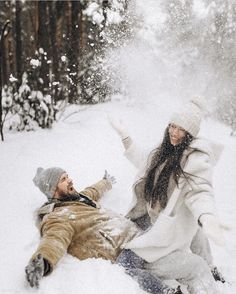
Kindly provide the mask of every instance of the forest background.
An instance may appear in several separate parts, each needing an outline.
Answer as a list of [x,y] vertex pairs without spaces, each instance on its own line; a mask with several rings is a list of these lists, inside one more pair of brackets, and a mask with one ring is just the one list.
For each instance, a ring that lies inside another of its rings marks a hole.
[[[61,114],[69,104],[92,104],[109,101],[116,93],[132,100],[132,95],[140,96],[144,93],[130,93],[134,72],[130,73],[124,65],[124,60],[137,51],[136,45],[145,47],[145,54],[148,54],[150,63],[157,64],[156,87],[162,90],[155,93],[157,102],[164,89],[166,96],[176,96],[189,97],[194,92],[205,97],[210,106],[207,114],[231,126],[231,135],[234,135],[236,128],[236,49],[236,3],[232,0],[182,0],[148,1],[141,5],[142,1],[126,0],[28,1],[0,1],[0,31],[1,35],[0,56],[0,125],[1,139],[4,140],[4,130],[33,130],[38,127],[50,128],[54,121],[60,120]],[[144,75],[142,85],[148,87]],[[150,13],[153,7],[156,9],[156,15]]]

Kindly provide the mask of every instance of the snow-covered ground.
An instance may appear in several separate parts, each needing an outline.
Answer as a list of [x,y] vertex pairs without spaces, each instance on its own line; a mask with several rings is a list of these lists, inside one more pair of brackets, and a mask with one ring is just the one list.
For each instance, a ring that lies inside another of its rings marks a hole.
[[[140,103],[133,104],[115,97],[111,102],[93,106],[72,106],[67,109],[62,119],[50,130],[38,130],[34,132],[13,134],[6,132],[4,143],[0,142],[0,165],[1,169],[0,184],[0,202],[1,208],[0,219],[1,223],[0,230],[0,293],[12,294],[33,293],[48,294],[81,293],[86,294],[101,293],[105,294],[138,293],[143,293],[132,279],[125,274],[122,268],[107,261],[94,259],[82,261],[67,255],[60,261],[55,271],[49,276],[43,279],[38,290],[34,290],[27,286],[24,275],[24,268],[39,242],[39,234],[34,224],[33,211],[45,201],[44,195],[33,185],[32,179],[38,166],[46,167],[59,166],[65,168],[74,181],[75,186],[79,189],[95,182],[102,177],[105,169],[117,178],[117,183],[114,187],[102,200],[102,205],[121,213],[126,213],[131,199],[131,188],[136,170],[124,157],[122,145],[119,138],[109,124],[107,118],[108,114],[122,119],[133,137],[141,144],[147,146],[156,144],[162,137],[163,131],[168,118],[169,110],[168,102],[163,103],[161,108],[154,102],[147,105]],[[236,166],[236,139],[229,136],[229,129],[211,120],[204,122],[201,134],[213,140],[219,141],[225,146],[224,151],[215,169],[215,193],[221,221],[232,225],[232,230],[226,234],[227,248],[222,249],[212,245],[215,262],[226,277],[227,283],[223,285],[218,283],[221,293],[228,294],[236,293],[236,242],[235,231],[236,215],[234,210],[236,206],[236,188],[235,184]]]

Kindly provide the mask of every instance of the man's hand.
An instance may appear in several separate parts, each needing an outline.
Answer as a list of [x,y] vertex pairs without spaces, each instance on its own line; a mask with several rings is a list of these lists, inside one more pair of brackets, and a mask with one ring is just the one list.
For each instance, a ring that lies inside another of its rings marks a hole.
[[115,185],[116,181],[115,177],[110,175],[110,173],[109,175],[106,169],[105,171],[105,175],[104,173],[103,179],[107,180],[112,186],[114,183]]
[[42,277],[43,277],[44,271],[44,262],[43,258],[41,254],[38,254],[36,258],[29,262],[25,269],[26,274],[26,278],[29,283],[31,287],[39,287],[39,282]]

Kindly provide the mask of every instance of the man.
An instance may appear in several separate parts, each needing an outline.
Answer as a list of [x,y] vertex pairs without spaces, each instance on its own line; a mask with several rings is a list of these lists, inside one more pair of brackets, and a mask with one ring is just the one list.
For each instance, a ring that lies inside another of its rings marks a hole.
[[[36,175],[33,180],[34,184],[47,196],[48,200],[37,212],[39,229],[41,234],[41,241],[36,251],[33,255],[26,268],[26,277],[31,287],[38,287],[40,279],[52,272],[60,258],[67,252],[81,260],[94,257],[97,258],[103,258],[115,262],[121,252],[124,245],[140,232],[137,226],[132,222],[126,218],[114,212],[100,208],[98,201],[105,192],[111,189],[115,182],[115,178],[111,176],[105,171],[104,177],[98,182],[80,192],[75,191],[72,181],[64,170],[58,167],[47,168],[49,169],[38,168]],[[144,270],[130,269],[126,272],[136,279],[142,288],[150,293],[162,294],[163,293],[183,293],[179,290],[176,292],[165,285],[159,280]]]

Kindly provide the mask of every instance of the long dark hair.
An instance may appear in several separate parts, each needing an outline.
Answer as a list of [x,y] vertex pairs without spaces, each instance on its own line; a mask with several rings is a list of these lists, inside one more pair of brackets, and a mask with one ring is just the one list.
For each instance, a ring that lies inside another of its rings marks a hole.
[[[146,201],[150,203],[153,208],[157,202],[157,200],[160,204],[161,208],[165,208],[167,204],[168,199],[167,192],[170,176],[173,175],[174,180],[177,186],[178,184],[178,180],[181,175],[186,176],[181,166],[181,161],[183,154],[184,150],[188,147],[193,139],[193,136],[186,132],[185,136],[180,144],[175,146],[171,144],[169,134],[169,125],[165,131],[163,140],[161,144],[158,148],[153,151],[153,156],[151,157],[151,161],[143,179],[143,191]],[[157,179],[155,179],[156,173],[163,163],[165,163]]]

